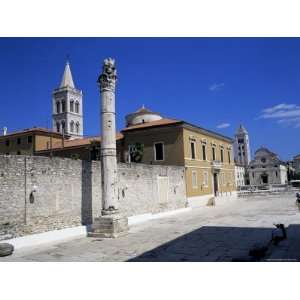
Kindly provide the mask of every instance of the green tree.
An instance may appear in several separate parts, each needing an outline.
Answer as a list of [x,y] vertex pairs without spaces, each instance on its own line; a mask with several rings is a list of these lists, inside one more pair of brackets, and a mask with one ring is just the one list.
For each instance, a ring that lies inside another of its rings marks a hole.
[[130,154],[131,162],[140,163],[142,160],[144,152],[144,145],[140,143],[136,143],[130,146]]

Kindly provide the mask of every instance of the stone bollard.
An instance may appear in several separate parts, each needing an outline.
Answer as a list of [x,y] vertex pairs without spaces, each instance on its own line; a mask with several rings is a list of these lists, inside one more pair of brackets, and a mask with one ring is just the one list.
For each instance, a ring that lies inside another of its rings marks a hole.
[[7,256],[12,254],[14,250],[14,246],[8,243],[0,243],[0,257],[2,257]]

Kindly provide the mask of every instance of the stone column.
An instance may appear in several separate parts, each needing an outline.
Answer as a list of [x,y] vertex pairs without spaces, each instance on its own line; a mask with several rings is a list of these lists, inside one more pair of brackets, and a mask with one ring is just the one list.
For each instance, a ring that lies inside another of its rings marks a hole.
[[104,215],[112,214],[117,212],[117,170],[116,147],[116,137],[115,114],[115,89],[117,77],[116,75],[115,62],[111,58],[104,60],[103,71],[99,77],[98,82],[101,94],[101,130],[102,134],[101,139],[101,147],[102,179],[102,188],[103,210]]
[[116,237],[128,231],[128,219],[120,213],[118,209],[118,184],[117,169],[116,146],[116,133],[115,110],[115,91],[117,76],[114,59],[109,58],[104,60],[102,73],[99,77],[98,82],[101,95],[101,159],[102,181],[102,201],[103,205],[102,216],[96,218],[92,228],[93,232],[89,235],[99,237]]

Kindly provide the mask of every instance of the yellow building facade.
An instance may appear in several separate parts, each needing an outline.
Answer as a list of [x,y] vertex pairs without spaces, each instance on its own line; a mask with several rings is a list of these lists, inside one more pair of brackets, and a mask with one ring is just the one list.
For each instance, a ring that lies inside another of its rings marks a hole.
[[41,128],[32,128],[30,129],[26,129],[22,131],[16,132],[0,136],[0,155],[35,155],[39,151],[45,149],[51,149],[52,145],[58,143],[62,143],[63,139],[63,135],[59,133],[53,132],[47,129]]
[[136,124],[130,124],[121,132],[124,136],[123,149],[124,162],[132,161],[129,157],[130,149],[137,144],[142,145],[143,154],[138,162],[148,164],[179,165],[185,166],[186,187],[187,197],[191,205],[205,205],[210,198],[215,197],[236,197],[235,175],[234,173],[235,167],[233,153],[233,139],[214,132],[183,121],[171,119],[160,118],[158,120],[143,122]]
[[232,148],[232,142],[227,138],[214,134],[210,134],[200,130],[194,129],[189,125],[189,129],[183,128],[184,154],[184,164],[186,168],[187,197],[195,200],[204,201],[214,196],[218,197],[229,196],[233,196],[236,194],[236,190],[234,174],[234,164]]

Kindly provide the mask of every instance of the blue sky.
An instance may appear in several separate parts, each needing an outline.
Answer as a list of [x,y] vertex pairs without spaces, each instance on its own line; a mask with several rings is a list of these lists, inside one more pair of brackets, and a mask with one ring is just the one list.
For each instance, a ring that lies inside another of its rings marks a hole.
[[117,126],[119,130],[123,128],[125,115],[136,110],[143,105],[167,117],[181,119],[232,137],[240,122],[246,127],[249,133],[252,152],[262,145],[277,153],[283,159],[288,159],[300,152],[300,38],[294,38],[9,38],[0,38],[0,97],[1,101],[0,116],[0,127],[7,126],[9,132],[34,126],[51,127],[51,94],[53,89],[59,87],[67,55],[69,55],[73,77],[76,87],[84,91],[84,135],[98,135],[100,126],[99,113],[99,93],[96,81],[101,69],[103,59],[109,56],[115,58],[119,77],[116,96]]

